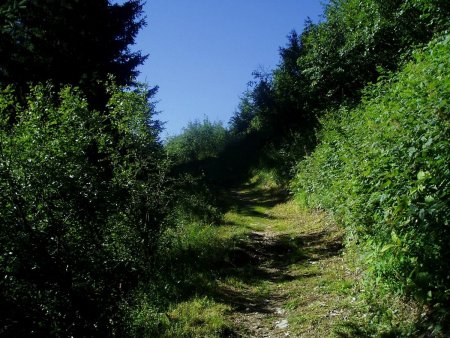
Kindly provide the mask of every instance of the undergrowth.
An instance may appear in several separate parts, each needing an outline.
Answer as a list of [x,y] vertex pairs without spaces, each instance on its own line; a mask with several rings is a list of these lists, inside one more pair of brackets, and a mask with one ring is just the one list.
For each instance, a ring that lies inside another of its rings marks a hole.
[[220,336],[230,328],[229,324],[224,318],[224,313],[230,309],[226,306],[218,303],[208,296],[215,287],[215,282],[213,266],[222,259],[228,249],[233,247],[232,240],[227,241],[221,233],[220,227],[197,222],[178,225],[176,228],[167,229],[160,241],[152,273],[153,279],[151,283],[141,287],[127,305],[131,324],[130,331],[134,336],[149,337],[155,336],[168,337],[201,337]]

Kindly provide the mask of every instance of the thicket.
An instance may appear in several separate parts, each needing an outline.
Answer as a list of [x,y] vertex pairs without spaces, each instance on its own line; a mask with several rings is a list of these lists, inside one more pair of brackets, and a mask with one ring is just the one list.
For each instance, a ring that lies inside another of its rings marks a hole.
[[151,98],[155,91],[135,83],[136,69],[147,57],[128,48],[144,23],[141,0],[129,0],[119,4],[107,0],[93,1],[7,0],[0,4],[0,272],[0,336],[122,336],[127,334],[128,304],[135,291],[150,280],[158,239],[166,225],[172,222],[174,179],[170,177],[169,163],[159,139],[160,125],[156,119]]
[[147,94],[145,89],[132,90],[109,86],[110,97],[106,114],[89,109],[86,98],[79,90],[68,86],[56,93],[51,86],[39,85],[31,88],[25,104],[18,102],[10,86],[1,90],[0,101],[0,212],[3,218],[0,233],[0,272],[2,276],[0,283],[1,334],[8,336],[73,336],[121,334],[123,326],[120,304],[137,285],[148,278],[151,257],[168,211],[169,199],[166,177],[167,170]]
[[[404,66],[400,72],[388,75],[366,89],[361,103],[353,109],[343,108],[331,112],[323,119],[319,145],[308,159],[300,163],[293,187],[296,195],[310,206],[325,208],[334,212],[356,242],[364,258],[363,263],[368,278],[373,287],[368,288],[369,292],[382,294],[387,291],[404,296],[410,296],[428,306],[428,315],[435,316],[434,320],[443,324],[448,320],[448,303],[450,295],[450,276],[448,266],[450,259],[449,233],[450,211],[450,104],[450,37],[447,33],[413,54],[413,60]],[[434,334],[438,334],[440,327],[436,324]]]

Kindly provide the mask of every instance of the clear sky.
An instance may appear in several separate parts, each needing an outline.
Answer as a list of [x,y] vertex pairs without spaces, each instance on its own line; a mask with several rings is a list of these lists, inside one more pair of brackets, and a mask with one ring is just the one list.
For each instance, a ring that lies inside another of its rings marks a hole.
[[226,125],[237,106],[241,95],[252,78],[252,72],[262,67],[267,70],[273,69],[279,62],[278,49],[287,43],[286,36],[294,29],[301,32],[308,15],[315,23],[322,12],[322,0],[148,0],[144,8],[148,24],[139,34],[134,47],[150,55],[145,64],[139,68],[140,72],[139,80],[159,87],[157,109],[161,112],[158,118],[166,122],[163,137],[179,133],[188,122],[197,119],[201,120],[206,116],[213,121],[221,120]]

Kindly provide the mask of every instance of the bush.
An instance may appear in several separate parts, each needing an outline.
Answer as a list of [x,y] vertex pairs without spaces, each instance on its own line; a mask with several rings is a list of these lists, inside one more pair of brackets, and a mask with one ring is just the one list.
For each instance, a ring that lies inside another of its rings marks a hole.
[[121,325],[119,303],[147,273],[148,262],[165,217],[168,191],[163,188],[165,167],[162,158],[156,125],[152,118],[146,90],[142,88],[135,91],[109,86],[110,98],[105,114],[90,110],[84,96],[75,88],[66,87],[56,94],[50,86],[40,85],[32,88],[25,104],[18,103],[11,88],[2,89],[0,96],[0,213],[3,217],[0,232],[0,298],[1,320],[0,334],[8,336],[89,336],[119,334]]
[[204,160],[210,158],[217,157],[219,153],[223,150],[227,142],[227,132],[220,122],[211,122],[206,118],[203,122],[195,121],[189,123],[187,127],[185,127],[180,135],[169,138],[165,146],[165,148],[169,156],[173,158],[175,162],[179,163]]
[[450,294],[450,276],[448,265],[450,258],[450,167],[450,101],[450,35],[433,40],[427,47],[414,53],[414,61],[409,63],[397,74],[388,76],[366,90],[362,103],[355,109],[341,109],[322,121],[324,126],[320,136],[321,143],[311,157],[300,164],[293,186],[298,197],[311,205],[330,209],[339,217],[350,233],[356,236],[365,254],[368,275],[373,283],[390,291],[405,295],[411,295],[425,304],[434,305],[434,310],[447,306]]

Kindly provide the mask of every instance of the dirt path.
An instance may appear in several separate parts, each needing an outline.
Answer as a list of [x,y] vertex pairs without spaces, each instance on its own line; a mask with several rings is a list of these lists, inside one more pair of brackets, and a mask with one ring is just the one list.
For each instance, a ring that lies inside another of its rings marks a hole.
[[268,232],[255,232],[249,234],[249,241],[245,247],[246,253],[254,259],[253,263],[258,267],[258,274],[267,281],[268,291],[266,295],[255,295],[251,286],[238,292],[232,289],[227,289],[228,295],[234,298],[235,312],[231,314],[231,318],[236,327],[240,328],[240,334],[255,337],[263,337],[290,336],[289,325],[288,319],[286,315],[286,310],[282,308],[286,300],[286,295],[278,288],[274,287],[277,281],[293,277],[287,274],[286,267],[279,264],[278,256],[280,247],[278,245],[276,235]]
[[267,190],[256,192],[250,189],[234,193],[235,207],[225,218],[228,225],[245,229],[245,235],[241,237],[226,259],[226,265],[219,280],[219,299],[231,306],[232,310],[228,315],[235,328],[234,333],[227,336],[244,337],[313,337],[346,336],[339,334],[337,327],[349,314],[352,300],[348,292],[352,285],[352,277],[341,256],[342,248],[342,232],[321,212],[308,212],[301,210],[295,203],[287,201],[286,196],[276,191]]

